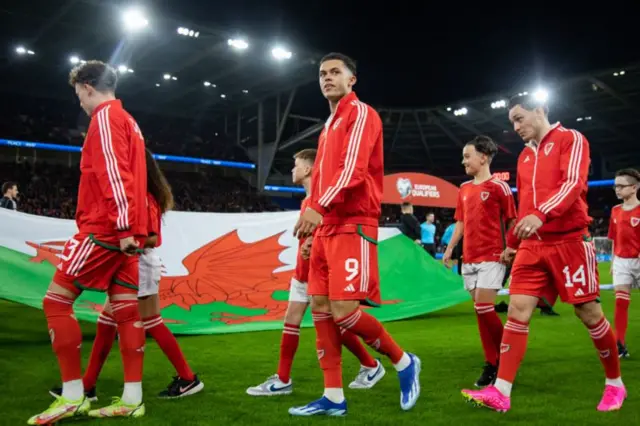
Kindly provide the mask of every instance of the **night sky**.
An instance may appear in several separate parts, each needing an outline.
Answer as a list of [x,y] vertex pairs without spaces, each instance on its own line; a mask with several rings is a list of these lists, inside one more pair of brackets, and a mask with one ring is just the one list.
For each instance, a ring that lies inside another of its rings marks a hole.
[[541,2],[517,2],[502,6],[495,2],[481,2],[484,7],[478,10],[469,9],[459,1],[449,7],[443,6],[444,2],[415,2],[425,4],[419,7],[407,1],[384,2],[385,6],[377,6],[373,1],[245,1],[222,2],[180,1],[155,1],[153,7],[196,22],[207,22],[227,28],[247,32],[252,36],[285,41],[294,49],[298,46],[323,52],[340,51],[353,57],[358,61],[360,78],[356,89],[362,99],[374,104],[401,107],[429,106],[483,95],[496,91],[542,82],[547,78],[565,78],[593,70],[620,67],[638,61],[640,52],[637,47],[640,39],[631,11],[620,8],[608,11],[600,4],[596,10],[584,2],[563,2],[576,4],[572,7],[540,9]]

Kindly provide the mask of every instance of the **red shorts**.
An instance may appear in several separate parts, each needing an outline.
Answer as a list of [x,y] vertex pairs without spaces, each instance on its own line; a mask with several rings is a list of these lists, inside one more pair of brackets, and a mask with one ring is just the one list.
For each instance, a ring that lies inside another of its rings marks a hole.
[[518,294],[536,296],[551,303],[559,296],[563,302],[575,305],[596,300],[599,296],[599,277],[595,250],[593,242],[581,240],[572,240],[561,242],[524,241],[517,252],[511,272],[511,283],[509,289],[510,294]]
[[377,246],[378,228],[373,226],[357,225],[325,225],[319,229],[313,240],[310,265],[308,291],[308,295],[328,296],[330,300],[358,300],[365,304],[372,306],[379,306],[381,302],[379,283]]
[[104,292],[108,290],[110,294],[138,294],[139,262],[138,256],[128,256],[120,251],[120,243],[117,237],[110,236],[106,237],[83,233],[79,233],[66,242],[61,256],[61,260],[53,278],[54,282],[77,294],[84,290]]

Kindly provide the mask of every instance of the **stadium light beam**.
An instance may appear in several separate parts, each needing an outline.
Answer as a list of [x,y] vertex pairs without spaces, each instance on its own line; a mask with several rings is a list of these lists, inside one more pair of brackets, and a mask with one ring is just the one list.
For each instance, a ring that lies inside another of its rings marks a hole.
[[281,47],[274,47],[271,52],[273,57],[277,60],[279,60],[290,59],[292,56],[292,52],[285,49]]
[[535,101],[541,103],[545,103],[547,102],[549,97],[549,93],[547,90],[540,88],[535,91],[532,95]]
[[229,39],[228,41],[228,45],[236,49],[241,50],[246,50],[249,46],[248,42],[242,39]]
[[141,10],[136,8],[126,10],[123,14],[123,21],[125,29],[128,31],[134,32],[139,31],[147,27],[149,23]]

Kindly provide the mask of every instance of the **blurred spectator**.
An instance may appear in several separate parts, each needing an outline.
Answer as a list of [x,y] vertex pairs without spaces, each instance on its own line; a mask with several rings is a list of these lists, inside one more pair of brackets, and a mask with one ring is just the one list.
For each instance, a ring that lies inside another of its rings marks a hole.
[[400,231],[409,238],[418,244],[422,241],[420,240],[421,234],[420,223],[413,213],[413,207],[411,203],[405,202],[401,205],[402,214],[400,218]]
[[0,208],[3,208],[13,210],[17,210],[17,203],[16,201],[18,193],[18,187],[16,183],[11,181],[7,181],[2,186],[2,192],[3,196],[0,200]]

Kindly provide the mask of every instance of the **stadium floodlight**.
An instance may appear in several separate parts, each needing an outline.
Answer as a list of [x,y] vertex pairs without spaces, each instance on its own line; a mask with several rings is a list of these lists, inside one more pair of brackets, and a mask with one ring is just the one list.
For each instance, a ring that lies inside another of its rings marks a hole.
[[78,56],[72,55],[69,59],[70,63],[74,65],[80,63],[80,58]]
[[187,36],[195,38],[199,38],[199,32],[188,28],[183,27],[179,27],[176,32],[180,35]]
[[467,114],[468,112],[467,108],[466,107],[462,107],[464,108],[457,109],[454,111],[454,115],[457,116],[462,116]]
[[210,87],[211,85],[212,84],[208,81],[204,81],[204,83],[203,83],[205,87]]
[[621,76],[625,75],[625,71],[624,70],[620,70],[622,71],[614,72],[613,75],[617,77],[617,76]]
[[549,93],[547,90],[543,89],[537,89],[532,95],[535,101],[541,103],[545,103],[547,102],[549,97]]
[[449,113],[452,109],[451,107],[447,107],[446,109]]
[[243,39],[228,39],[228,45],[236,49],[240,50],[244,50],[248,48],[249,46],[248,42]]
[[278,60],[290,59],[292,56],[292,52],[285,49],[281,47],[274,47],[271,52],[273,57]]
[[164,80],[169,80],[171,79],[171,75],[169,74],[164,74],[163,77]]
[[171,79],[175,81],[177,80],[177,77],[176,76],[172,76]]
[[242,92],[244,94],[248,94],[249,93],[247,89],[243,89]]
[[128,69],[129,68],[125,65],[121,65],[118,67],[118,71],[121,73],[126,73]]
[[123,14],[123,22],[126,30],[134,32],[139,31],[147,27],[149,22],[148,21],[141,10],[136,8],[126,10]]
[[499,100],[491,103],[491,108],[493,109],[506,108],[507,103],[506,100]]
[[34,55],[35,53],[35,52],[22,46],[18,46],[15,50],[17,54],[22,55]]
[[226,94],[222,94],[219,96],[223,99],[226,99]]

